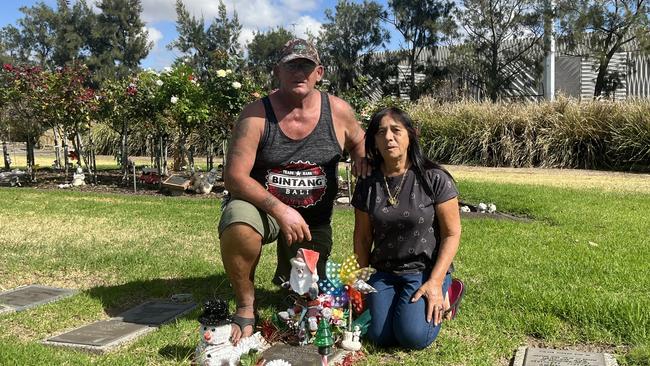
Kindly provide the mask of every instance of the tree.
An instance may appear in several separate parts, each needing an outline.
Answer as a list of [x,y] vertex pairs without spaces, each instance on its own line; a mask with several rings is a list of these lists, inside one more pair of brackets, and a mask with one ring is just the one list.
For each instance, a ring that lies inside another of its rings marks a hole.
[[561,18],[560,29],[571,50],[580,50],[579,55],[595,58],[597,76],[595,81],[594,98],[604,93],[608,94],[616,89],[616,84],[620,83],[619,76],[614,73],[609,72],[609,64],[616,53],[622,51],[624,46],[636,43],[639,50],[650,51],[650,2],[646,0],[566,0],[560,2],[558,8]]
[[216,50],[228,56],[228,64],[222,65],[212,65],[216,67],[236,67],[241,61],[242,54],[241,47],[238,41],[242,28],[236,12],[233,13],[233,17],[229,18],[227,14],[226,7],[222,0],[219,0],[218,15],[207,29],[207,36],[208,48]]
[[23,46],[20,30],[12,25],[7,25],[0,30],[0,44],[2,47],[2,53],[7,61],[2,63],[27,63],[28,61],[29,52]]
[[124,78],[138,71],[140,61],[146,57],[153,44],[147,40],[147,32],[141,19],[142,7],[140,0],[100,0],[97,5],[101,12],[96,16],[95,22],[91,25],[93,31],[90,48],[91,54],[88,60],[88,64],[96,81],[100,82],[108,78]]
[[71,8],[68,4],[70,0],[57,0],[56,25],[56,34],[54,40],[54,48],[52,57],[54,65],[63,66],[77,60],[83,60],[87,56],[81,51],[88,50],[91,42],[92,27],[94,15],[85,0],[78,0]]
[[[55,129],[60,128],[59,135],[63,136],[64,146],[64,152],[67,160],[67,140],[71,139],[77,156],[79,165],[83,164],[96,181],[96,172],[91,145],[88,152],[84,147],[82,141],[82,135],[89,131],[92,118],[98,107],[98,101],[94,90],[88,86],[90,79],[88,68],[84,65],[74,61],[65,67],[57,67],[55,71],[49,75],[49,97],[45,108],[50,125]],[[67,174],[67,161],[66,162],[66,176]]]
[[450,63],[458,73],[485,92],[492,102],[496,102],[501,94],[510,88],[515,76],[525,73],[532,73],[538,76],[541,72],[541,57],[535,51],[541,49],[543,31],[542,12],[536,6],[535,0],[464,0],[461,9],[456,14],[466,34],[463,44],[453,48],[453,57]]
[[[411,100],[416,100],[423,91],[417,87],[415,77],[416,71],[423,71],[429,76],[437,71],[430,67],[425,71],[426,65],[433,65],[432,60],[427,60],[423,66],[418,61],[423,50],[427,48],[435,52],[436,46],[446,39],[456,31],[456,24],[452,18],[453,2],[445,0],[390,0],[389,4],[392,10],[392,16],[389,20],[402,35],[406,44],[406,48],[403,52],[410,65],[410,74],[408,78]],[[424,88],[432,83],[423,83]]]
[[168,49],[176,48],[189,57],[189,61],[197,70],[201,79],[205,80],[210,69],[231,68],[238,66],[241,60],[241,52],[238,40],[241,28],[236,12],[230,20],[227,14],[227,10],[223,2],[219,2],[219,14],[206,30],[204,17],[198,18],[191,16],[181,0],[177,0],[176,5],[178,38],[168,45]]
[[386,15],[384,9],[377,2],[365,0],[360,4],[354,3],[348,0],[339,0],[333,13],[330,8],[325,11],[325,15],[328,22],[324,24],[318,40],[318,45],[321,52],[321,58],[324,64],[331,68],[330,79],[332,89],[337,92],[346,91],[353,87],[360,73],[360,66],[359,62],[362,57],[370,57],[370,53],[382,46],[389,40],[390,35],[382,26],[381,21]]
[[4,46],[14,60],[22,63],[33,62],[39,65],[42,69],[52,65],[52,58],[57,22],[57,16],[53,9],[41,2],[31,7],[21,7],[20,10],[24,16],[17,21],[18,27],[11,25],[5,26],[2,30],[2,37]]
[[49,74],[37,66],[16,66],[7,63],[2,69],[0,77],[3,91],[0,97],[8,110],[7,116],[13,132],[12,139],[26,142],[26,150],[27,170],[32,180],[35,180],[35,163],[34,148],[40,136],[48,127],[45,122],[47,117],[47,107],[52,94],[48,82]]
[[[199,82],[195,72],[190,65],[179,63],[170,70],[161,74],[161,80],[163,84],[161,88],[161,98],[164,102],[164,108],[172,117],[174,121],[178,138],[177,145],[179,150],[175,156],[173,169],[178,170],[185,164],[188,151],[186,146],[188,138],[195,128],[208,120],[210,113],[208,106],[207,95],[204,90],[204,85]],[[193,158],[190,153],[189,166],[190,170],[193,170]]]
[[267,86],[267,90],[271,88],[272,71],[278,60],[280,51],[284,44],[295,37],[294,34],[282,27],[280,27],[264,32],[255,32],[252,41],[247,45],[248,53],[248,63],[247,68],[260,84]]

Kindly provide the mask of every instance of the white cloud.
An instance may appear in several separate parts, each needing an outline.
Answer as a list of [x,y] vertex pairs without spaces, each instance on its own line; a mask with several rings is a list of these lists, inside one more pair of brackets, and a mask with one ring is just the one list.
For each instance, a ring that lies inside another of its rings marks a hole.
[[[308,32],[315,36],[317,36],[321,29],[322,23],[309,16],[301,16],[295,23],[295,32],[297,37],[306,38]],[[293,26],[289,28],[288,29],[292,30]]]
[[156,49],[160,40],[163,39],[163,34],[157,29],[153,27],[144,27],[145,29],[148,33],[148,41],[149,41],[153,43],[153,49]]
[[303,11],[308,11],[316,9],[318,6],[318,1],[314,0],[282,0],[282,7],[289,10],[298,12]]
[[[289,28],[287,24],[299,22],[302,12],[318,9],[319,1],[315,0],[225,0],[224,4],[230,17],[236,11],[240,22],[244,28],[257,29],[266,29],[282,25]],[[175,0],[142,0],[143,12],[142,17],[144,21],[148,23],[162,21],[176,21]],[[210,23],[218,14],[219,1],[214,0],[183,0],[185,7],[192,16],[205,19],[206,23]]]
[[238,39],[239,42],[242,47],[245,48],[247,44],[251,42],[254,36],[254,30],[249,28],[242,28],[242,30]]

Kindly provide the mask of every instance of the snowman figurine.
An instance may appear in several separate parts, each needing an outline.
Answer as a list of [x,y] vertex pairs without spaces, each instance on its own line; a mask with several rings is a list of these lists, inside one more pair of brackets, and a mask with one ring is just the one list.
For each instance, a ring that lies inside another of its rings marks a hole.
[[230,322],[227,303],[222,300],[218,299],[205,302],[202,313],[198,319],[200,323],[199,332],[201,336],[201,340],[195,351],[195,365],[206,366],[215,366],[228,365],[234,348],[229,339],[231,330]]

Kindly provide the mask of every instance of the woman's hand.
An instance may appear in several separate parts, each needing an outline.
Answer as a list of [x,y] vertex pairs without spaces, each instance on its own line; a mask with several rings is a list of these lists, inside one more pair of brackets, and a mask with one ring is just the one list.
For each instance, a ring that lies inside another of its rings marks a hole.
[[417,290],[411,300],[411,302],[416,302],[422,297],[424,297],[426,302],[426,319],[428,323],[434,320],[434,325],[436,326],[441,323],[443,318],[444,300],[442,292],[442,283],[434,283],[436,281],[428,280]]

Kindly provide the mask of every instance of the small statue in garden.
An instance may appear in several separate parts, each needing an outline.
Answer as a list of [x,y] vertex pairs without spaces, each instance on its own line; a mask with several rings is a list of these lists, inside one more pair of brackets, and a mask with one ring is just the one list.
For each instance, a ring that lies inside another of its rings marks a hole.
[[85,185],[85,175],[81,166],[78,166],[75,173],[74,172],[73,177],[72,186],[76,187]]
[[199,194],[206,194],[211,192],[217,178],[215,169],[212,169],[211,171],[205,174],[201,172],[194,173],[190,179],[190,189]]

